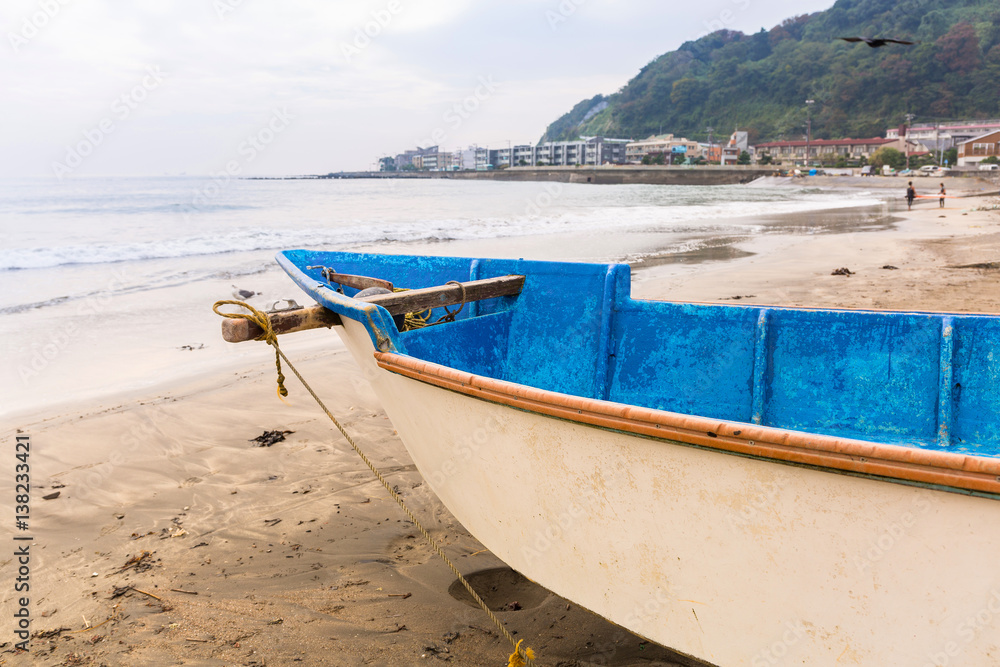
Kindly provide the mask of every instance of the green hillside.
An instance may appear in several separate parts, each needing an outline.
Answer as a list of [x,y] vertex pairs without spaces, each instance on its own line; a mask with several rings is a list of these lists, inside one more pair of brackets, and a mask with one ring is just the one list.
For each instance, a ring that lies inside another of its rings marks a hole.
[[[750,132],[751,142],[800,138],[805,134],[806,99],[816,100],[811,109],[813,138],[867,137],[884,135],[886,128],[904,123],[906,113],[915,114],[914,122],[1000,117],[1000,4],[995,0],[838,0],[830,10],[788,19],[776,27],[751,35],[723,30],[686,44],[653,60],[617,93],[585,100],[548,127],[542,140],[568,140],[584,134],[642,139],[661,130],[695,139],[705,139],[707,126],[716,127],[716,136],[727,135],[736,127]],[[920,42],[912,46],[892,44],[879,48],[837,40],[842,36],[889,37]]]

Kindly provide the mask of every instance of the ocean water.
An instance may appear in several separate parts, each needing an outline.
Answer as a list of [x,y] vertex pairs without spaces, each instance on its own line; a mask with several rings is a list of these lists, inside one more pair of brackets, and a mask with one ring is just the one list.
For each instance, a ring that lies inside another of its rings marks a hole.
[[[0,181],[0,347],[7,362],[0,376],[0,413],[148,386],[249,353],[236,353],[219,340],[217,319],[210,311],[211,302],[241,288],[262,292],[259,300],[301,297],[272,261],[275,251],[288,248],[358,249],[424,253],[447,250],[449,243],[475,248],[479,257],[508,254],[592,261],[642,261],[643,257],[688,253],[721,238],[744,238],[777,230],[767,217],[880,203],[875,194],[790,187],[605,185],[442,180],[214,180],[207,177],[27,179]],[[809,232],[824,231],[820,221]]]

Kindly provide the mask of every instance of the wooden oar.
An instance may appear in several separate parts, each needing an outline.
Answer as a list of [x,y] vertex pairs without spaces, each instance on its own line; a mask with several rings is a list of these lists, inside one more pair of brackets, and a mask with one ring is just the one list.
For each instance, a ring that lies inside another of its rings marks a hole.
[[[499,297],[519,295],[524,283],[524,275],[508,275],[494,278],[364,297],[359,300],[383,306],[391,315],[397,315]],[[341,324],[340,316],[322,306],[316,306],[268,314],[276,335],[324,327],[329,327]],[[242,319],[224,319],[222,323],[223,338],[228,342],[241,342],[255,339],[263,333],[260,327],[250,321]]]

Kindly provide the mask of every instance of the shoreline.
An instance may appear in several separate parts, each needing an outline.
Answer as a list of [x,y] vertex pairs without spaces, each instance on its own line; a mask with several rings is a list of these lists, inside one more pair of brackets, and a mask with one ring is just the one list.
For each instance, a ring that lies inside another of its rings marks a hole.
[[802,185],[811,185],[831,189],[864,187],[905,189],[905,180],[930,183],[944,181],[955,187],[980,190],[980,194],[995,195],[1000,194],[1000,185],[995,177],[976,171],[963,171],[939,178],[924,177],[916,174],[866,177],[850,175],[780,176],[790,168],[766,165],[714,165],[678,166],[617,164],[596,166],[591,165],[514,167],[498,170],[476,171],[471,170],[451,171],[378,172],[364,171],[292,176],[248,177],[244,180],[389,180],[449,179],[460,180],[552,182],[596,184],[711,185],[734,184],[749,184],[759,180]]
[[[0,653],[11,664],[31,664],[33,660],[155,664],[193,659],[202,664],[410,664],[423,659],[450,658],[457,664],[498,665],[509,652],[483,614],[448,594],[454,577],[433,555],[293,378],[287,406],[275,397],[273,353],[260,343],[257,352],[232,356],[223,367],[116,395],[38,408],[4,421],[8,442],[21,430],[32,442],[32,631],[56,631],[32,640],[32,656]],[[1000,211],[967,209],[997,205],[995,200],[980,198],[892,213],[892,221],[876,230],[756,236],[731,245],[744,255],[720,261],[670,262],[633,270],[633,297],[719,303],[1000,312]],[[503,579],[504,566],[461,527],[423,483],[367,383],[332,332],[323,330],[283,337],[282,347],[400,491],[462,570],[498,593],[490,604],[522,606],[497,615],[546,661],[612,664],[683,664],[680,657],[631,635],[526,581]],[[249,440],[268,430],[294,431],[269,448],[252,447]],[[13,494],[13,478],[4,477],[0,490]],[[850,268],[852,275],[829,275],[840,266]],[[124,567],[134,557],[141,557],[143,567]],[[10,559],[0,569],[12,580]]]

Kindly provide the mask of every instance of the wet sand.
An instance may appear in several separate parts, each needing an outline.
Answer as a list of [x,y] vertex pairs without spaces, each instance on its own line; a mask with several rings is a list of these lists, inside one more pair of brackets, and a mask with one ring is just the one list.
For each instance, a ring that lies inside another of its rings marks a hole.
[[[510,651],[483,613],[448,593],[454,579],[293,378],[287,406],[275,397],[273,358],[266,354],[232,358],[229,366],[149,390],[23,414],[3,425],[4,442],[12,443],[17,429],[31,438],[31,573],[32,653],[12,652],[12,591],[4,595],[0,660],[7,664],[404,665],[443,660],[462,665],[502,665]],[[952,200],[944,211],[924,205],[877,230],[765,235],[728,244],[731,254],[639,263],[634,269],[633,292],[637,298],[814,306],[1000,312],[1000,212],[969,210],[997,205],[995,199]],[[676,665],[678,658],[513,575],[457,523],[422,481],[372,391],[332,332],[323,330],[287,336],[282,346],[429,528],[463,573],[471,574],[506,626],[540,654],[540,664]],[[271,447],[253,447],[250,440],[270,430],[293,431]],[[16,564],[10,556],[0,559],[0,577],[13,582]],[[0,493],[13,498],[13,463],[0,482]],[[844,266],[852,275],[829,275]]]
[[[732,302],[789,306],[1000,313],[1000,264],[1000,212],[992,209],[999,200],[989,197],[949,200],[946,208],[920,203],[911,212],[895,211],[890,225],[868,231],[835,232],[818,235],[778,235],[757,237],[738,246],[744,256],[723,262],[707,261],[696,263],[652,262],[649,269],[636,271],[633,280],[633,297],[685,301]],[[833,270],[848,268],[848,275],[833,275]]]

